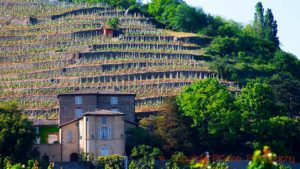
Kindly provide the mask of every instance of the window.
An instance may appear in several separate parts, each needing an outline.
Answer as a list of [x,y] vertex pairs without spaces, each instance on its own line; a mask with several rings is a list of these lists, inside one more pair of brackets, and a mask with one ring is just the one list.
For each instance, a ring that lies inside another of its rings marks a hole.
[[107,122],[107,118],[105,117],[101,117],[101,122],[102,124],[106,124]]
[[77,105],[81,105],[82,103],[82,96],[75,96],[75,104]]
[[119,112],[119,109],[114,108],[110,110],[113,112]]
[[107,127],[102,127],[98,129],[98,138],[101,139],[111,139],[111,128]]
[[70,129],[67,134],[67,142],[70,143],[71,143],[73,138],[72,137],[72,131]]
[[111,98],[111,105],[115,105],[118,104],[118,97],[114,97],[116,96],[112,97]]
[[109,155],[109,147],[105,146],[104,146],[100,148],[100,154],[103,156]]
[[75,111],[75,117],[76,119],[82,116],[83,112],[81,108],[76,108]]

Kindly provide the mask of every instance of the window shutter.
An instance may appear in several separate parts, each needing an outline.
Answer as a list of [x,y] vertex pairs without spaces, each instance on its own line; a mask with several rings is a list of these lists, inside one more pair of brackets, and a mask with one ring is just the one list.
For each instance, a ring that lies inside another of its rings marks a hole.
[[108,139],[111,139],[111,128],[109,126],[108,131]]
[[98,139],[102,139],[101,132],[101,127],[99,127],[98,130]]

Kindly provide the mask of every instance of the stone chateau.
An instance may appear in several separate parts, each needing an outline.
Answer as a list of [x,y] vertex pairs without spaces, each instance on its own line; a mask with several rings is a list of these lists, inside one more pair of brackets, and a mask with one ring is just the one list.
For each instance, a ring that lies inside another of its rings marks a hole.
[[[47,138],[47,143],[40,143],[38,139],[36,146],[41,156],[47,156],[50,161],[67,161],[76,160],[79,154],[84,153],[93,154],[95,157],[98,156],[113,154],[125,155],[125,148],[126,130],[132,127],[136,127],[135,106],[135,94],[112,91],[113,92],[105,92],[89,89],[91,90],[83,90],[70,93],[64,93],[57,96],[60,107],[58,133],[48,133]],[[39,131],[39,126],[37,126],[37,131]]]

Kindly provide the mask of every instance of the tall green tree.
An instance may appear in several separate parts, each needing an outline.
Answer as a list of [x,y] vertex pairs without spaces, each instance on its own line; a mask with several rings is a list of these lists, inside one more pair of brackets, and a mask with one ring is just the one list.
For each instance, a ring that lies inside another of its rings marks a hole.
[[266,13],[264,17],[265,33],[265,37],[271,41],[278,47],[279,47],[279,38],[277,36],[278,29],[277,26],[277,21],[275,20],[271,9],[267,9]]
[[261,2],[258,2],[255,7],[254,22],[253,26],[259,37],[263,38],[264,36],[264,10],[263,6]]
[[23,117],[20,110],[19,110],[16,102],[1,102],[0,105],[0,152],[1,156],[7,157],[11,157],[15,162],[25,162],[29,158],[28,153],[31,149],[34,143],[35,139],[35,130],[31,123],[27,119]]

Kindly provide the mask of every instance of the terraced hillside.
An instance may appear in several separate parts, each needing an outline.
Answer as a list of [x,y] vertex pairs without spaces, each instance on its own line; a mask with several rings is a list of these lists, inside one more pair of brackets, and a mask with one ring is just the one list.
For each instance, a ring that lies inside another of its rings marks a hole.
[[[100,90],[116,90],[137,93],[137,112],[157,110],[165,97],[176,95],[182,87],[202,78],[217,76],[208,69],[207,61],[209,57],[203,55],[201,49],[210,42],[209,38],[157,29],[151,20],[138,13],[117,9],[101,4],[95,6],[63,4],[59,3],[54,4],[41,2],[10,1],[1,1],[0,8],[0,22],[1,26],[0,37],[0,66],[1,72],[0,81],[0,100],[18,100],[31,118],[57,118],[58,106],[56,97],[58,93],[68,92],[80,89],[96,88]],[[119,18],[120,24],[119,31],[123,32],[117,37],[102,36],[101,30],[107,21],[114,18]]]

